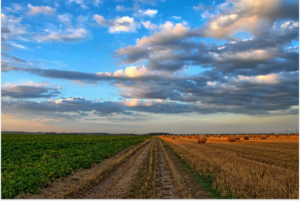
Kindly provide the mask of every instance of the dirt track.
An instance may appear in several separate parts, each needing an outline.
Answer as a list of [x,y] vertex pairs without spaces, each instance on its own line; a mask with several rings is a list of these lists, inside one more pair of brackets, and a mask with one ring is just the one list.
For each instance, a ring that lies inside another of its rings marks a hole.
[[125,198],[136,198],[143,199],[147,198],[156,199],[200,198],[207,198],[207,194],[201,190],[199,186],[188,172],[182,165],[177,157],[172,153],[170,149],[165,146],[157,136],[152,139],[131,147],[108,159],[99,164],[95,165],[91,169],[80,170],[66,178],[59,179],[48,186],[42,189],[43,193],[39,195],[21,195],[15,198],[68,198],[93,199],[103,199],[108,198],[112,199]]
[[[162,142],[158,138],[154,138],[142,147],[124,163],[120,165],[117,169],[91,189],[80,196],[79,198],[86,199],[99,199],[112,198],[116,199],[121,198],[151,198],[153,199],[158,198],[167,199],[190,198],[194,197],[185,184],[189,184],[183,179],[193,179],[191,178],[187,178],[183,171],[184,171],[179,163],[173,163],[174,159],[178,160],[171,152],[164,147]],[[204,198],[206,195],[198,195],[197,198]]]

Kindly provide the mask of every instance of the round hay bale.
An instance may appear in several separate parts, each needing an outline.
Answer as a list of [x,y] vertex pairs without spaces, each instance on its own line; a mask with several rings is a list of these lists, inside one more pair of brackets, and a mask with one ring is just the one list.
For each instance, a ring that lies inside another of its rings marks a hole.
[[205,143],[206,139],[205,141],[206,137],[206,136],[202,134],[199,134],[197,137],[197,143]]
[[227,140],[228,138],[228,142],[235,142],[235,136],[233,135],[228,135]]
[[253,135],[253,138],[256,138],[256,135]]
[[235,140],[240,140],[240,136],[239,135],[235,135]]
[[249,140],[249,136],[247,135],[245,135],[244,138],[244,140]]
[[205,141],[207,141],[207,136],[205,134]]
[[268,135],[267,133],[266,137],[270,137],[269,133]]
[[260,135],[260,139],[266,139],[266,135]]
[[189,136],[189,140],[190,139],[193,137]]
[[288,137],[290,137],[290,135],[288,134],[285,135]]

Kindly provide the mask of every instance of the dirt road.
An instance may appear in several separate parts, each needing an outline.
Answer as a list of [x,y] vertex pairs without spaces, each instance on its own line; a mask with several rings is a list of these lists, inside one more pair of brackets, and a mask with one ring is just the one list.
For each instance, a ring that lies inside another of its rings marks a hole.
[[97,165],[94,165],[91,169],[80,170],[66,178],[60,179],[41,190],[44,192],[39,195],[21,195],[16,198],[69,198],[92,199],[100,199],[111,198],[115,199],[122,198],[138,198],[142,199],[146,198],[157,199],[199,198],[207,198],[207,193],[202,190],[199,185],[180,162],[179,160],[169,148],[163,144],[161,140],[157,137],[153,137],[152,139],[131,147],[108,159]]
[[154,137],[151,141],[143,146],[124,163],[119,166],[118,168],[102,181],[79,197],[85,199],[96,199],[112,198],[116,199],[121,198],[153,198],[151,199],[160,198],[164,199],[193,198],[195,197],[200,198],[205,198],[205,193],[199,196],[199,194],[193,192],[187,184],[189,184],[186,179],[193,180],[189,177],[188,173],[184,174],[185,171],[179,163],[174,162],[174,159],[178,160],[171,152],[164,147],[162,142],[158,138]]

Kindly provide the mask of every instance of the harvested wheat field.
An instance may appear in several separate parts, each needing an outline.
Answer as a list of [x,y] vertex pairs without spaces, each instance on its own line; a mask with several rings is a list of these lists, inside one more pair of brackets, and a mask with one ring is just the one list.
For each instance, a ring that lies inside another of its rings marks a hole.
[[208,137],[206,142],[198,144],[196,138],[182,137],[178,139],[163,138],[162,140],[174,150],[179,156],[183,160],[194,170],[199,174],[213,179],[212,186],[223,196],[229,195],[234,198],[259,198],[263,199],[278,198],[299,198],[299,136],[290,136],[288,137],[284,135],[279,137],[273,136],[266,137],[266,140],[259,137],[246,139],[241,135],[239,140],[229,142],[227,137],[212,136]]

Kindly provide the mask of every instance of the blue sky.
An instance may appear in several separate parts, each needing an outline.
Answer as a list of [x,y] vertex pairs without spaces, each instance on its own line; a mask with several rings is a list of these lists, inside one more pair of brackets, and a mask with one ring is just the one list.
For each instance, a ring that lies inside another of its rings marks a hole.
[[95,132],[128,133],[166,132],[177,133],[278,132],[288,129],[295,131],[299,121],[299,73],[298,69],[299,57],[299,1],[264,0],[259,2],[249,0],[237,1],[231,0],[221,1],[137,0],[97,0],[17,1],[2,1],[1,21],[2,25],[2,74],[1,78],[2,90],[2,130],[46,131],[69,132]]

